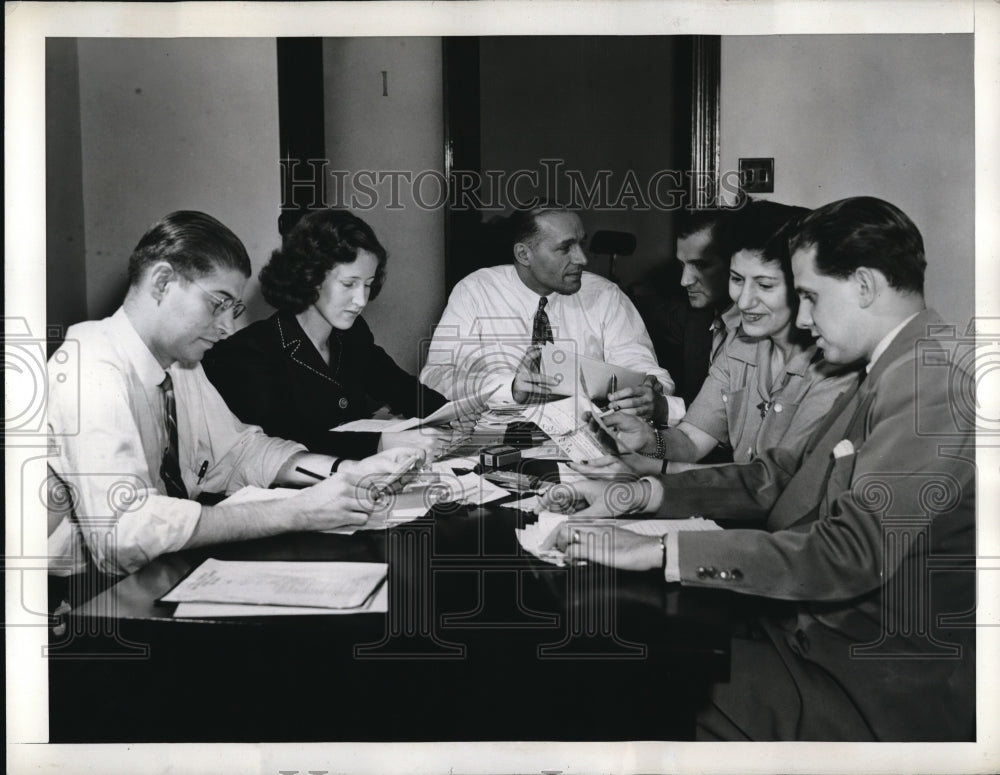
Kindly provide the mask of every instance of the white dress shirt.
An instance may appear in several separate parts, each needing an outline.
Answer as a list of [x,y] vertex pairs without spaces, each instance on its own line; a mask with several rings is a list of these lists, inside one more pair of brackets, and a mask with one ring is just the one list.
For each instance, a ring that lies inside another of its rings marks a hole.
[[[469,275],[456,285],[434,333],[420,380],[450,399],[497,390],[494,398],[511,401],[511,384],[520,362],[531,342],[532,324],[541,297],[520,280],[513,264],[482,269]],[[576,353],[653,376],[660,382],[668,399],[671,424],[675,424],[684,414],[684,400],[673,396],[674,383],[668,372],[657,364],[651,341],[639,314],[630,300],[615,284],[591,272],[583,272],[580,291],[571,295],[550,293],[545,309],[556,344],[567,343]]]
[[[70,354],[65,343],[49,361],[48,426],[52,448],[51,467],[73,496],[73,515],[67,513],[49,537],[49,555],[59,559],[60,572],[78,573],[86,568],[86,550],[99,569],[108,573],[131,573],[159,555],[182,548],[195,530],[202,508],[196,501],[169,497],[159,474],[162,457],[167,445],[163,393],[159,386],[166,374],[133,327],[122,307],[111,317],[70,326],[66,338],[79,353],[79,389],[56,378],[57,365]],[[269,486],[281,467],[295,453],[306,449],[300,444],[266,436],[259,427],[242,424],[230,411],[199,365],[185,366],[175,363],[169,369],[175,392],[181,477],[191,499],[203,491],[228,493],[246,485]]]

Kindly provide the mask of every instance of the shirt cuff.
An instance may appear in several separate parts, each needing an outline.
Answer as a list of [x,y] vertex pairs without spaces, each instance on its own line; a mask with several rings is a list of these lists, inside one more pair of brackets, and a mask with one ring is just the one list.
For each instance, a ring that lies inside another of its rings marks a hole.
[[686,414],[687,408],[682,397],[670,395],[665,395],[664,398],[666,399],[668,408],[668,416],[667,427],[673,427],[679,424]]
[[681,581],[678,551],[679,548],[678,535],[677,531],[672,531],[666,535],[665,543],[666,553],[666,560],[664,572],[664,577],[667,582],[679,582]]

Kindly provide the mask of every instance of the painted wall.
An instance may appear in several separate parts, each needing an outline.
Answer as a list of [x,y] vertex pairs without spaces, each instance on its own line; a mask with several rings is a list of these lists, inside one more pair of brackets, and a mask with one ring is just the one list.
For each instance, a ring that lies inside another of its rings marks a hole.
[[100,317],[111,313],[124,297],[127,257],[147,226],[163,215],[178,208],[207,211],[231,228],[244,242],[254,264],[254,277],[248,285],[249,320],[267,312],[255,279],[256,272],[281,240],[276,229],[280,202],[276,56],[274,39],[82,39],[78,40],[79,101],[86,264],[87,316]]
[[[345,202],[336,191],[327,192],[327,203],[346,205],[370,224],[389,253],[387,282],[378,298],[363,313],[374,333],[375,339],[405,370],[417,372],[420,348],[428,343],[431,330],[444,307],[444,209],[440,205],[443,176],[443,93],[441,39],[436,37],[405,38],[325,38],[323,49],[326,148],[331,171],[348,171],[344,186]],[[393,179],[355,179],[355,175],[367,171],[408,173],[415,186],[406,183],[402,174],[396,178],[399,196],[392,196]],[[371,188],[375,194],[365,194],[364,188]]]
[[[589,183],[600,170],[609,170],[609,203],[615,203],[624,186],[627,171],[633,171],[643,191],[656,171],[677,169],[675,148],[677,122],[673,115],[676,40],[669,37],[537,37],[486,37],[481,40],[481,145],[483,170],[543,170],[540,159],[560,159],[568,170],[578,170]],[[622,197],[623,210],[597,206],[582,213],[588,234],[603,229],[630,231],[638,237],[635,255],[616,261],[615,273],[625,286],[651,266],[673,255],[672,216],[655,207],[642,211],[635,200]],[[594,257],[591,270],[607,275],[607,257]],[[687,117],[683,118],[683,143],[687,143]],[[530,194],[534,189],[526,184],[517,190]],[[555,198],[555,192],[547,191],[542,198]],[[569,189],[563,187],[558,194],[565,197]]]
[[61,341],[64,330],[70,324],[87,318],[85,237],[80,122],[78,56],[77,40],[67,38],[49,38],[46,43],[46,209],[48,217],[46,227],[46,317],[50,326],[60,327],[63,332],[51,338],[54,345]]
[[900,206],[922,231],[928,262],[926,289],[928,301],[947,320],[964,326],[974,310],[974,119],[973,36],[969,35],[837,35],[823,36],[722,37],[721,170],[736,170],[739,157],[772,156],[776,159],[774,200],[813,207],[847,196],[874,195]]

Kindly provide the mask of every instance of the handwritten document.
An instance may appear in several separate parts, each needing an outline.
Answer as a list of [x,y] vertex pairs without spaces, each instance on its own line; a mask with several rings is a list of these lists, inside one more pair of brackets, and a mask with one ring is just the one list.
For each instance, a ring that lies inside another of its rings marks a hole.
[[591,412],[594,416],[601,412],[586,398],[579,395],[543,404],[539,409],[539,416],[534,419],[536,423],[569,458],[575,462],[590,460],[618,452],[610,438],[602,438],[588,423],[584,418],[584,412]]
[[315,607],[337,609],[360,608],[366,604],[386,578],[388,565],[381,563],[246,561],[224,561],[209,558],[166,595],[161,598],[162,602],[232,603]]

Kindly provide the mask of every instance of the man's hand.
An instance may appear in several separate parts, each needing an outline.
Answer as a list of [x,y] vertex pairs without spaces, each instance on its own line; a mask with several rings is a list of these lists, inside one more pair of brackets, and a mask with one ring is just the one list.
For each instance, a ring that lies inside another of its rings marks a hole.
[[635,453],[627,453],[620,456],[613,456],[609,455],[578,463],[572,462],[566,463],[569,468],[589,478],[608,480],[614,479],[621,480],[633,480],[643,475],[659,474],[661,467],[660,461]]
[[578,479],[551,487],[539,500],[543,509],[563,513],[571,513],[581,517],[615,517],[638,511],[645,507],[649,500],[649,483],[643,480],[625,481],[613,479]]
[[645,421],[634,415],[623,410],[611,414],[603,415],[600,420],[608,427],[620,449],[635,452],[653,452],[656,447],[656,438],[654,429]]
[[532,345],[526,352],[519,365],[511,387],[512,397],[516,403],[526,403],[530,401],[539,401],[547,398],[557,383],[554,377],[540,374],[541,351],[538,346]]
[[426,454],[424,450],[411,447],[397,447],[379,453],[359,461],[344,460],[338,469],[338,473],[348,473],[360,480],[364,479],[370,482],[376,480],[386,483],[391,483],[395,474],[395,479],[399,479],[413,469],[423,464],[426,459]]
[[627,388],[608,394],[609,408],[613,411],[620,411],[646,419],[651,419],[661,424],[666,424],[668,417],[668,407],[662,386],[655,377],[648,375],[642,385]]
[[629,570],[647,570],[662,565],[662,551],[658,538],[638,535],[627,530],[610,525],[589,525],[571,520],[562,524],[545,539],[540,546],[542,550],[556,548],[564,552],[569,562],[588,561]]
[[369,492],[369,488],[362,483],[362,477],[353,473],[339,471],[335,475],[301,491],[294,499],[297,505],[296,520],[293,529],[302,531],[323,530],[352,525],[365,525],[376,505]]

